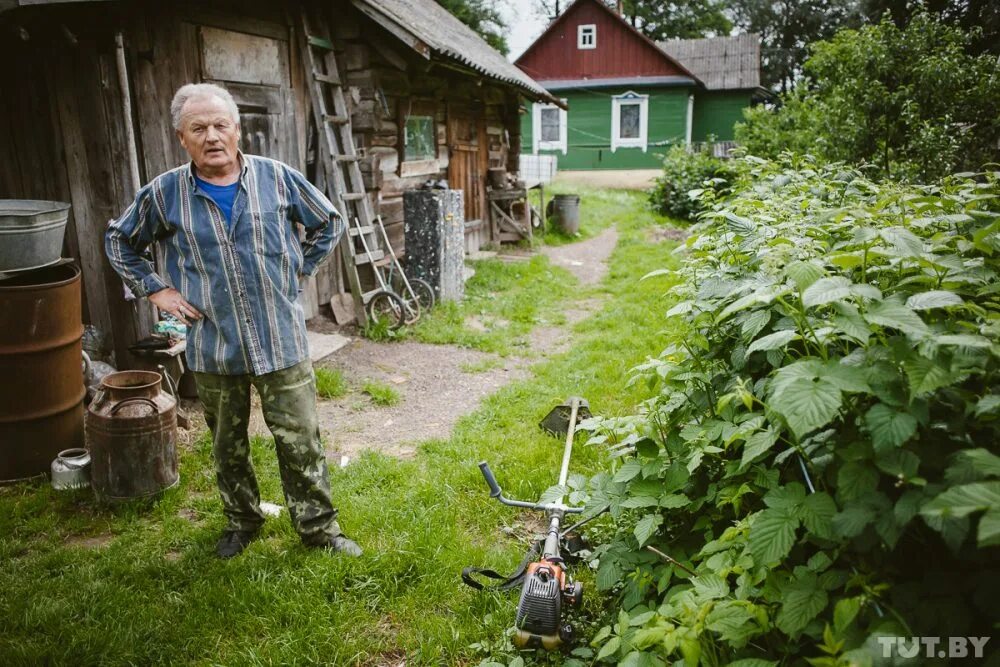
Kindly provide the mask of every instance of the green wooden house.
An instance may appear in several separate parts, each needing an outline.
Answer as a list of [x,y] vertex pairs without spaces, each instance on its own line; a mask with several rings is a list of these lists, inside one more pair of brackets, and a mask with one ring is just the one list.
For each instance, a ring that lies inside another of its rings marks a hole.
[[557,155],[559,170],[643,169],[660,167],[663,154],[672,146],[712,142],[717,155],[732,147],[735,123],[742,119],[742,112],[760,92],[760,39],[755,34],[688,40],[673,40],[657,43],[644,36],[600,0],[575,0],[514,63],[566,106],[535,103],[522,116],[522,154]]

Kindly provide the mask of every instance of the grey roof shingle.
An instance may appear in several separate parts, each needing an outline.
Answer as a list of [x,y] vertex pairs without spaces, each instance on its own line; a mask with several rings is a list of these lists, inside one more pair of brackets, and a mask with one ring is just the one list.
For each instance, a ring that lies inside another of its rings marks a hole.
[[760,86],[760,36],[752,33],[729,37],[718,37],[698,39],[677,39],[658,42],[658,46],[668,54],[679,61],[700,79],[709,90],[732,90],[756,88]]
[[380,13],[425,43],[431,49],[487,76],[516,86],[536,99],[552,99],[545,89],[493,48],[476,33],[433,0],[354,0],[356,5],[364,5],[370,10]]

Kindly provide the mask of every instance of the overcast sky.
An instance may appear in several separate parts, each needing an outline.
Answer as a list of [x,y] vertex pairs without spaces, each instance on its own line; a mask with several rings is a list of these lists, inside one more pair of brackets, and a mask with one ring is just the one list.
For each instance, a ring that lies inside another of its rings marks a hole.
[[510,31],[507,38],[510,51],[508,58],[513,61],[541,34],[547,24],[547,20],[539,14],[535,0],[501,0],[501,6],[505,14]]

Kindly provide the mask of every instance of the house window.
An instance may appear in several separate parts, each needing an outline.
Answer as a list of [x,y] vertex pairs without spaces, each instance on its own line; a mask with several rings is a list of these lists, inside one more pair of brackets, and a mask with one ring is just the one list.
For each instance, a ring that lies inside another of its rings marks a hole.
[[596,49],[596,24],[578,25],[578,49]]
[[648,95],[639,95],[631,91],[612,98],[612,137],[611,148],[613,152],[622,147],[635,147],[640,148],[645,152],[647,148],[648,108]]
[[565,154],[567,150],[567,118],[566,111],[554,105],[535,103],[533,109],[533,151],[536,155],[539,150],[560,150]]
[[431,160],[436,158],[436,135],[435,120],[433,116],[425,115],[412,115],[407,117],[404,129],[404,161],[410,161]]

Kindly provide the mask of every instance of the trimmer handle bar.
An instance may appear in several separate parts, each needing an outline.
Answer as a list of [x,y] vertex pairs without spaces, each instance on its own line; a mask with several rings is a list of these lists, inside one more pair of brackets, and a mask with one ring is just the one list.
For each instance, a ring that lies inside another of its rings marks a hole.
[[572,507],[568,507],[560,503],[533,503],[506,498],[502,493],[502,489],[497,482],[487,462],[483,461],[478,464],[484,478],[490,489],[490,496],[505,505],[536,510],[546,512],[553,510],[561,511],[568,514],[576,514],[583,513],[585,508]]

